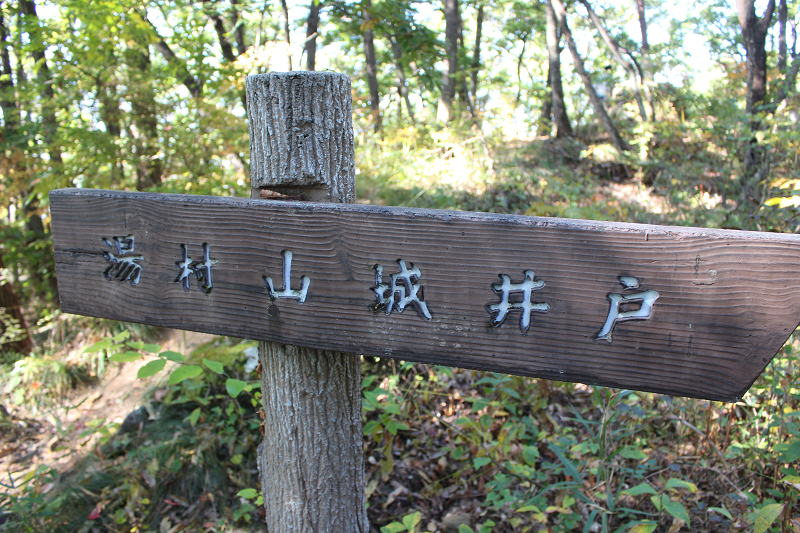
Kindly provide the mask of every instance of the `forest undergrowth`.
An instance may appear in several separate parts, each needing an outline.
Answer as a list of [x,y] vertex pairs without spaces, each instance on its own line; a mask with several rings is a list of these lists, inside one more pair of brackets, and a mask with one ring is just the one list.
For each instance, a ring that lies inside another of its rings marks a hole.
[[[797,496],[800,489],[800,388],[795,387],[799,342],[792,336],[741,402],[723,403],[365,357],[362,365],[365,471],[370,527],[379,532],[651,532],[800,531]],[[0,458],[8,468],[0,477],[0,531],[92,532],[97,531],[266,531],[255,464],[259,433],[260,392],[252,362],[254,343],[221,337],[185,353],[163,349],[158,330],[53,313],[38,323],[35,354],[19,360],[7,355],[0,373]],[[795,148],[778,144],[795,142],[775,127],[773,168],[781,180],[762,184],[763,202],[753,208],[738,204],[732,179],[740,170],[735,156],[741,145],[726,146],[714,129],[721,126],[706,116],[704,125],[665,121],[638,131],[639,153],[622,156],[602,142],[544,139],[509,142],[477,136],[468,129],[421,131],[411,128],[376,135],[362,131],[358,140],[357,161],[360,202],[547,216],[776,231],[797,231],[797,211],[791,197],[797,174]],[[142,379],[162,376],[131,418],[70,425],[47,413],[87,394],[119,364],[135,364]],[[76,457],[69,469],[58,470],[41,460],[44,443],[34,438],[46,428],[60,435],[56,447]]]

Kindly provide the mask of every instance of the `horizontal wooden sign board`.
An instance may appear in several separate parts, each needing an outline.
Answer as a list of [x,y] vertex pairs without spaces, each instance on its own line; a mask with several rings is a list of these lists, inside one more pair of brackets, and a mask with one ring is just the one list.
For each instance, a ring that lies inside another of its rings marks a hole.
[[57,276],[62,309],[66,312],[217,334],[505,373],[720,400],[735,400],[742,396],[800,322],[800,236],[376,206],[292,202],[75,189],[50,192]]

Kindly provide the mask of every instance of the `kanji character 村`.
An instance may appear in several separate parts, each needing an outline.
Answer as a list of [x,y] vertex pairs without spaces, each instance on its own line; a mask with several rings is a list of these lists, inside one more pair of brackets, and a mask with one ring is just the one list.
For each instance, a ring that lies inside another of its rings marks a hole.
[[181,243],[182,255],[182,260],[175,262],[179,273],[174,282],[182,282],[185,291],[189,291],[190,285],[190,276],[194,275],[198,281],[201,287],[206,293],[210,293],[213,287],[211,271],[211,267],[219,263],[219,261],[210,259],[210,246],[206,243],[202,243],[203,255],[203,259],[195,261],[191,259],[188,255],[187,245]]

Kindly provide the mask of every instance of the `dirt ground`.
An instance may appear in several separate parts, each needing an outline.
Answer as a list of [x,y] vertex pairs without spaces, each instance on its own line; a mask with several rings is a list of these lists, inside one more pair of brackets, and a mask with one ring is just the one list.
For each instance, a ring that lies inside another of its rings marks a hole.
[[[34,415],[30,413],[13,413],[14,425],[0,435],[0,480],[4,485],[14,487],[30,472],[43,465],[56,469],[60,474],[65,474],[91,450],[98,434],[82,440],[78,437],[88,427],[99,422],[138,425],[137,417],[152,415],[148,398],[153,390],[156,398],[163,394],[163,386],[168,378],[170,372],[161,372],[149,378],[137,379],[137,373],[142,364],[141,360],[123,364],[113,364],[108,367],[103,378],[93,385],[80,388],[69,393],[59,405],[43,409]],[[213,339],[213,335],[175,330],[166,330],[160,342],[162,349],[188,353],[196,347]]]

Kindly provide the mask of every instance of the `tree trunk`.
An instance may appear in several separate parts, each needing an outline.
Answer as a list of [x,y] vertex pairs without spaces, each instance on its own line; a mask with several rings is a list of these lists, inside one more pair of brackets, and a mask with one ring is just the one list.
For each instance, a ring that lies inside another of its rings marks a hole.
[[[0,9],[0,48],[0,58],[2,65],[2,73],[0,76],[0,107],[2,108],[5,133],[5,141],[11,145],[15,145],[15,139],[11,137],[17,137],[19,133],[18,129],[21,122],[20,112],[17,103],[13,79],[13,74],[7,42],[8,34],[2,11]],[[0,2],[0,7],[2,7],[2,2]]]
[[593,10],[588,0],[579,0],[585,7],[592,23],[595,27],[617,63],[625,69],[633,84],[634,95],[639,109],[642,120],[646,122],[648,119],[641,92],[637,73],[633,65],[622,57],[620,47],[610,36],[599,18]]
[[438,114],[439,121],[448,122],[454,118],[454,110],[453,106],[456,90],[456,81],[458,70],[458,40],[460,25],[459,0],[444,0],[445,28],[446,53],[445,60],[445,68],[443,74],[442,94]]
[[317,37],[319,21],[319,15],[321,3],[312,0],[309,9],[309,14],[307,20],[307,26],[305,46],[306,58],[306,70],[311,71],[315,71],[315,61],[317,45]]
[[788,15],[788,11],[787,0],[780,0],[778,11],[779,28],[778,33],[779,52],[778,57],[778,69],[782,72],[786,71],[787,63],[787,53],[786,30]]
[[147,19],[146,14],[140,13],[143,19],[148,24],[152,34],[154,47],[174,70],[176,77],[187,89],[193,98],[198,98],[202,95],[203,83],[201,79],[197,79],[191,75],[185,62],[175,54],[163,38],[159,35],[154,25]]
[[132,119],[140,133],[137,144],[137,153],[138,159],[136,167],[137,181],[137,190],[141,191],[160,184],[162,180],[163,168],[163,161],[158,155],[160,150],[158,144],[159,136],[154,83],[150,76],[150,67],[151,63],[148,49],[144,47],[140,49],[129,48],[126,52],[132,86],[129,90],[128,98],[131,106]]
[[[22,313],[20,301],[11,283],[4,279],[0,275],[0,309],[4,309],[8,316],[17,321],[21,330],[20,336],[14,341],[0,344],[0,353],[8,351],[12,351],[20,354],[27,355],[32,348],[32,340],[24,317]],[[5,331],[5,325],[0,321],[0,337]],[[0,253],[0,271],[6,268]]]
[[412,124],[416,124],[415,117],[412,105],[410,101],[403,65],[401,61],[402,53],[402,48],[399,42],[389,34],[388,39],[392,48],[395,65],[398,84],[398,92],[405,102],[410,119]]
[[292,72],[292,62],[291,45],[289,21],[289,17],[287,4],[286,0],[281,0],[281,12],[283,20],[284,26],[284,39],[286,47],[287,62],[287,66],[286,70]]
[[30,39],[31,56],[38,69],[37,75],[42,96],[42,119],[44,143],[46,144],[49,158],[52,166],[51,171],[58,172],[63,163],[61,151],[57,144],[57,137],[58,123],[55,111],[53,81],[45,54],[46,46],[42,38],[39,20],[33,0],[20,0],[20,8],[25,20],[25,27]]
[[472,98],[477,108],[478,75],[480,68],[480,56],[481,48],[482,28],[484,17],[484,5],[480,4],[478,7],[476,25],[476,32],[471,72],[472,90]]
[[239,4],[239,0],[231,0],[231,14],[230,16],[237,48],[238,55],[243,55],[247,50],[247,46],[245,40],[245,27],[243,22],[240,22],[239,15],[237,8]]
[[553,7],[569,49],[572,56],[575,69],[581,79],[595,111],[604,128],[609,136],[612,143],[619,152],[626,151],[630,149],[628,145],[621,137],[604,107],[602,100],[597,93],[593,85],[590,77],[585,69],[583,61],[579,53],[567,23],[566,14],[564,7],[560,0],[552,0]]
[[[264,441],[259,448],[259,466],[267,523],[271,533],[367,533],[369,529],[366,512],[361,416],[360,359],[358,355],[261,342],[259,346],[264,418]],[[347,76],[328,72],[304,73],[251,75],[246,82],[248,97],[252,162],[251,177],[254,197],[259,197],[262,187],[288,194],[300,193],[305,198],[350,203],[355,201],[355,166],[350,81]],[[276,300],[274,306],[303,305],[291,300]]]
[[572,129],[565,105],[560,64],[560,55],[561,51],[560,40],[561,35],[558,30],[558,21],[551,1],[547,0],[546,5],[546,36],[548,52],[550,98],[552,109],[552,114],[556,129],[556,138],[568,137],[572,135]]
[[642,40],[641,53],[641,77],[643,90],[650,109],[650,116],[651,120],[655,121],[655,105],[651,89],[653,85],[653,75],[649,43],[647,33],[647,26],[644,0],[635,0],[637,9]]
[[377,77],[377,68],[374,45],[374,40],[372,26],[371,5],[371,0],[366,0],[364,4],[363,14],[364,26],[364,40],[366,63],[366,72],[369,89],[369,93],[371,113],[371,119],[374,126],[375,132],[381,132],[381,126],[380,101]]
[[[769,0],[764,16],[760,18],[755,13],[755,0],[737,0],[737,8],[747,59],[747,80],[746,113],[751,114],[757,113],[761,105],[765,102],[767,86],[767,66],[766,39],[775,6],[775,0]],[[752,125],[755,130],[759,127],[758,121],[753,121]]]

